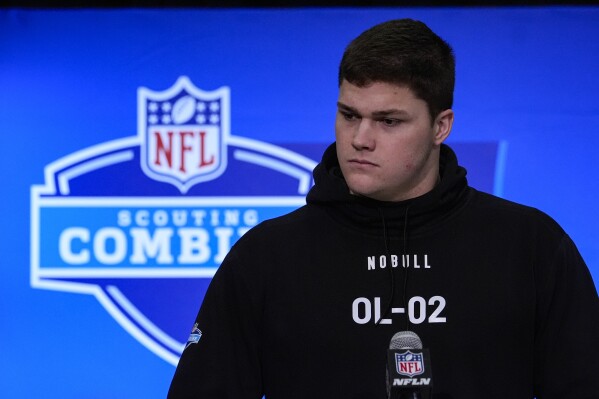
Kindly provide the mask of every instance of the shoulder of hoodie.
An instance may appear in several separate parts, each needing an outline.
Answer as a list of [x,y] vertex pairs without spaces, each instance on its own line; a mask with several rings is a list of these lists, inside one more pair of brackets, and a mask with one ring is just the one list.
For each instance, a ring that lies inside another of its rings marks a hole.
[[546,213],[534,207],[525,205],[471,188],[472,196],[468,205],[471,210],[482,215],[491,215],[496,219],[500,219],[506,222],[515,222],[527,225],[533,225],[537,228],[559,237],[567,236],[567,234],[557,221]]
[[293,231],[303,226],[309,225],[312,222],[317,222],[321,211],[317,207],[310,205],[304,205],[283,215],[262,221],[252,228],[248,233],[258,234],[279,233],[288,230]]
[[303,205],[297,209],[280,216],[262,221],[253,227],[242,236],[236,243],[240,245],[244,245],[258,241],[272,240],[283,240],[296,239],[302,237],[302,234],[311,229],[318,228],[321,224],[323,216],[323,211],[314,206],[308,205]]
[[[226,270],[236,275],[251,276],[251,280],[263,275],[270,275],[274,266],[276,262],[270,262],[278,256],[289,254],[289,247],[310,245],[306,241],[315,240],[320,223],[318,222],[322,217],[319,211],[313,212],[315,206],[305,205],[284,215],[262,221],[243,234],[233,245],[218,270]],[[286,268],[275,268],[273,269],[282,270]]]

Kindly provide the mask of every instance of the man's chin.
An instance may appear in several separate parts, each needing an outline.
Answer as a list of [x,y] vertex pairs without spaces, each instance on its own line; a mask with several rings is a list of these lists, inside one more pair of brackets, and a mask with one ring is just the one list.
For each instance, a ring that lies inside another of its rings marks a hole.
[[357,190],[350,188],[350,194],[358,197],[362,197],[374,199],[378,199],[376,197],[376,193],[368,191],[369,190]]

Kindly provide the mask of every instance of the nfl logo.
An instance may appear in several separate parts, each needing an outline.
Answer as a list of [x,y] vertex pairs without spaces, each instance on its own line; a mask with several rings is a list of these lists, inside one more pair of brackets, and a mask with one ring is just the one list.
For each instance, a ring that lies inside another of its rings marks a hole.
[[409,377],[413,377],[424,373],[423,353],[414,353],[409,350],[403,353],[395,353],[396,366],[397,374],[404,375]]
[[227,164],[227,140],[229,136],[229,114],[230,94],[228,86],[209,92],[205,92],[194,86],[188,78],[183,76],[170,88],[164,91],[154,91],[141,87],[138,92],[138,134],[141,140],[141,168],[150,178],[175,185],[184,195],[192,185],[218,178],[225,171]]

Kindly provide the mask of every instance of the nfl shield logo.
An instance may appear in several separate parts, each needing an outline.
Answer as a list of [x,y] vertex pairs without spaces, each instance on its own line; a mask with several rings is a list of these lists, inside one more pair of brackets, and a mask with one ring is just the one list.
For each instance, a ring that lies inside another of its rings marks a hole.
[[423,353],[414,353],[408,350],[406,352],[400,353],[395,353],[396,366],[397,374],[404,375],[409,377],[413,377],[424,373]]
[[225,171],[227,164],[227,140],[229,136],[229,127],[230,115],[229,111],[230,97],[229,87],[223,87],[211,92],[205,92],[194,86],[188,78],[183,76],[170,88],[164,91],[154,91],[141,87],[138,92],[138,134],[142,143],[141,168],[150,178],[175,185],[184,194],[193,185],[218,178]]

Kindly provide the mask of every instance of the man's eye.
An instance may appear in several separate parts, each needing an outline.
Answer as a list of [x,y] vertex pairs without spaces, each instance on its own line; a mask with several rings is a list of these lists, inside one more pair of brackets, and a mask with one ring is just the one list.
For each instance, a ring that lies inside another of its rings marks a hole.
[[383,118],[382,120],[381,118],[381,123],[386,126],[391,127],[399,125],[401,122],[400,120],[391,118]]
[[345,120],[350,121],[356,120],[359,117],[353,113],[345,112],[341,112],[340,110],[340,112]]

